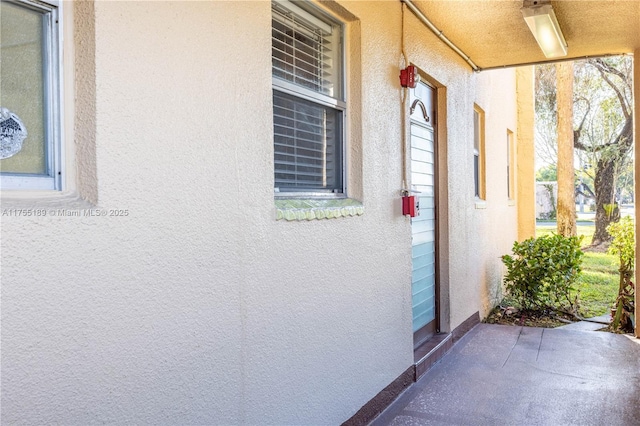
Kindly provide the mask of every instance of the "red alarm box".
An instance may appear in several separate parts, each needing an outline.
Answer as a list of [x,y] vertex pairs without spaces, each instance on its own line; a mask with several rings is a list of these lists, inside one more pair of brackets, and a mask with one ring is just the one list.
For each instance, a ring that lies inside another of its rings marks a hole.
[[415,88],[420,80],[420,76],[416,67],[410,64],[407,68],[400,71],[400,82],[402,87]]
[[407,195],[402,197],[402,207],[403,215],[407,215],[411,217],[415,217],[419,215],[419,198],[414,195]]

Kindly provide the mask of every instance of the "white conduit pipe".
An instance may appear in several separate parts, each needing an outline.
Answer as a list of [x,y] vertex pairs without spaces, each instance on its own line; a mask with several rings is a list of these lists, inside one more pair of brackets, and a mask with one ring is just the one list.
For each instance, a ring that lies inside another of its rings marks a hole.
[[411,0],[399,0],[408,6],[411,10],[423,23],[426,26],[439,38],[456,53],[466,61],[470,65],[473,70],[477,72],[482,71],[471,59],[468,55],[467,55],[454,44],[444,35],[442,31],[437,28],[412,2]]
[[591,56],[586,56],[572,57],[557,59],[523,63],[510,64],[504,65],[481,68],[480,71],[485,71],[517,67],[530,66],[549,64],[572,61],[585,60],[596,58],[604,58],[616,56],[633,56],[628,53],[615,53],[611,54],[607,54]]

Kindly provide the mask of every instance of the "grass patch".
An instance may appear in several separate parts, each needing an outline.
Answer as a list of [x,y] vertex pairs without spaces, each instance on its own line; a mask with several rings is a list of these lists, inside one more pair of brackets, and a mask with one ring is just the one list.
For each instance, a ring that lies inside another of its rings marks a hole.
[[[582,245],[587,246],[591,244],[595,230],[595,226],[577,226],[577,236],[583,236]],[[540,237],[545,235],[549,235],[557,233],[557,228],[555,224],[551,225],[538,225],[536,228],[536,237]]]
[[586,252],[583,258],[582,272],[578,279],[575,290],[579,291],[580,309],[581,315],[586,318],[605,314],[609,313],[616,299],[619,285],[619,278],[618,267],[614,262],[615,256],[604,253]]
[[583,268],[590,271],[602,273],[607,274],[613,274],[618,276],[618,267],[615,261],[615,256],[605,253],[595,252],[591,252],[587,251],[584,255],[583,260]]
[[[616,299],[619,285],[619,274],[615,256],[606,253],[592,252],[587,251],[583,257],[582,272],[576,285],[576,290],[579,294],[580,306],[580,314],[587,318],[609,313]],[[577,226],[577,234],[584,236],[582,242],[583,248],[590,244],[596,226]],[[556,226],[537,226],[535,235],[539,237],[556,233]]]

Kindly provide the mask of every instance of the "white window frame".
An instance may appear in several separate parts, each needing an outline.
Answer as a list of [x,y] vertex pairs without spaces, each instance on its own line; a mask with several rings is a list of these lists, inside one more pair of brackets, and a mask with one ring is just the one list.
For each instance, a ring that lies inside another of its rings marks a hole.
[[516,172],[516,151],[514,135],[513,131],[507,129],[507,189],[508,201],[512,202],[516,200],[516,181],[517,177]]
[[474,133],[473,144],[474,165],[473,169],[474,173],[474,195],[476,200],[482,201],[486,201],[486,185],[485,152],[485,113],[478,105],[474,105]]
[[298,16],[302,14],[309,21],[321,28],[332,24],[340,27],[340,38],[339,42],[341,51],[338,58],[340,69],[340,80],[336,83],[340,86],[338,90],[340,97],[333,97],[276,77],[272,75],[272,89],[279,92],[326,107],[333,108],[341,114],[341,131],[335,136],[339,137],[339,145],[341,164],[339,168],[342,184],[341,188],[336,188],[332,190],[316,190],[284,191],[277,187],[273,188],[275,196],[285,198],[346,198],[347,177],[346,164],[346,130],[347,126],[346,77],[346,50],[344,46],[344,37],[345,24],[330,16],[325,12],[310,3],[294,3],[288,0],[272,0],[272,2],[280,4]]
[[43,13],[44,17],[43,40],[43,77],[45,96],[45,142],[47,174],[34,174],[0,173],[0,190],[45,190],[62,191],[62,177],[64,168],[62,139],[63,129],[63,115],[61,97],[63,92],[62,69],[63,48],[62,15],[62,1],[56,0],[39,1],[23,0],[2,0]]

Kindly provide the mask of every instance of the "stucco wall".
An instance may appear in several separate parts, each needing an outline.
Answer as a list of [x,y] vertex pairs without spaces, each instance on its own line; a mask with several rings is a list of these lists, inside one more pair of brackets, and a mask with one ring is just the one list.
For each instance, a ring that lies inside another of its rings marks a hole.
[[[399,86],[401,7],[399,2],[342,2],[332,10],[348,22],[350,85],[349,175],[354,195],[366,206],[363,216],[304,222],[276,221],[273,197],[273,167],[270,3],[266,2],[102,2],[74,7],[81,15],[74,42],[77,63],[64,72],[76,71],[76,105],[67,100],[67,150],[78,176],[63,196],[3,194],[3,207],[92,208],[127,210],[127,216],[89,217],[2,217],[2,422],[39,424],[138,423],[177,424],[336,424],[347,419],[412,364],[410,222],[400,214],[401,156],[401,90]],[[502,272],[498,258],[516,237],[516,210],[506,200],[506,129],[516,131],[513,71],[475,74],[407,12],[405,34],[413,34],[406,47],[410,59],[440,84],[445,101],[439,132],[441,148],[441,266],[444,287],[443,323],[451,330],[476,311],[486,312]],[[488,166],[486,209],[476,209],[473,196],[473,103],[486,110],[486,150]],[[97,203],[77,201],[78,196]]]
[[[485,209],[476,209],[472,212],[474,228],[479,230],[478,237],[470,247],[477,258],[469,264],[470,271],[485,279],[481,281],[480,294],[480,314],[483,318],[502,299],[501,284],[503,269],[500,257],[509,252],[517,236],[518,224],[517,199],[520,195],[516,193],[516,200],[509,200],[507,180],[507,168],[509,161],[507,152],[508,138],[508,131],[514,132],[515,150],[520,148],[517,125],[516,86],[515,69],[483,72],[478,75],[475,102],[485,111],[486,127],[486,155],[487,167],[486,171],[487,195]],[[469,237],[460,242],[469,246]],[[469,229],[467,235],[473,235],[473,229]]]

